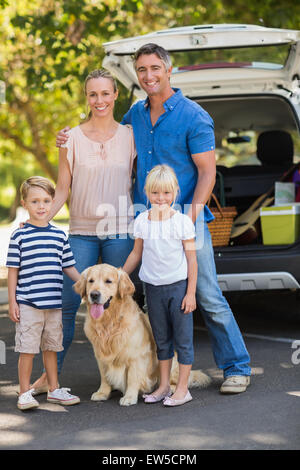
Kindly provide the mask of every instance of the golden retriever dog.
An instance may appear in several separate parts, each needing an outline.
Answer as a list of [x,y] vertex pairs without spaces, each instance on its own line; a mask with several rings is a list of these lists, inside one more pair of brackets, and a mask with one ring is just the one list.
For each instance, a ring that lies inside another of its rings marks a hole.
[[[74,289],[86,301],[88,310],[84,326],[84,332],[92,345],[99,369],[101,380],[100,388],[91,396],[91,400],[100,401],[108,399],[112,390],[120,390],[123,394],[119,405],[126,406],[137,404],[139,394],[151,392],[159,380],[159,370],[155,344],[148,315],[143,312],[132,298],[135,288],[127,273],[108,264],[99,264],[88,268],[82,272],[80,280],[75,283]],[[210,378],[201,371],[191,371],[189,386],[193,387],[204,387],[210,383]],[[174,357],[171,375],[171,386],[174,391],[178,376],[178,359]]]

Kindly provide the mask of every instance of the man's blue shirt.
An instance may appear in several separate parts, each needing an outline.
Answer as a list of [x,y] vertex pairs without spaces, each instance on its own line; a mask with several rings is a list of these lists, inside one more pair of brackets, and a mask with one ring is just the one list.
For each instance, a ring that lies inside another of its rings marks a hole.
[[[180,205],[183,212],[187,212],[188,206],[192,200],[198,177],[197,168],[192,159],[191,155],[215,149],[214,126],[213,121],[209,114],[198,104],[183,96],[181,90],[173,88],[175,92],[163,105],[165,110],[153,127],[150,118],[149,98],[139,101],[133,105],[123,118],[122,124],[131,124],[133,128],[137,152],[137,175],[134,187],[134,203],[146,205],[147,199],[144,189],[146,177],[150,170],[156,165],[167,164],[173,168],[178,180],[180,191],[176,203]],[[204,216],[207,223],[214,218],[206,206]]]

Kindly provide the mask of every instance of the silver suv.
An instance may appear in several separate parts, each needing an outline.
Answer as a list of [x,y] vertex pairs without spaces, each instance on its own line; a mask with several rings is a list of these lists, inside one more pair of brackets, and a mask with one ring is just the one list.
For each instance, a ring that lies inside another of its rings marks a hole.
[[170,29],[104,44],[106,56],[102,65],[112,72],[130,91],[133,98],[145,99],[144,91],[139,87],[132,60],[133,53],[142,45],[150,42],[159,44],[170,52],[174,65],[171,80],[172,86],[180,88],[185,95],[200,104],[214,118],[216,141],[217,173],[218,177],[214,191],[223,205],[236,207],[238,215],[233,225],[229,246],[215,247],[215,257],[219,282],[223,291],[231,291],[300,288],[300,239],[294,239],[292,243],[264,244],[261,229],[260,207],[274,205],[274,184],[279,181],[289,181],[298,171],[295,165],[300,159],[296,154],[300,146],[300,31],[268,28],[251,25],[226,24],[222,25],[202,25]]

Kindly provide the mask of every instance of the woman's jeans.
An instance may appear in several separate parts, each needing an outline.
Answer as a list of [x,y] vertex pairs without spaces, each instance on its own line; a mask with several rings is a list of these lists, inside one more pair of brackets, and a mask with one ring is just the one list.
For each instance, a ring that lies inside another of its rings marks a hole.
[[[98,263],[100,257],[102,263],[110,264],[116,267],[122,267],[133,247],[134,241],[128,234],[116,235],[103,238],[96,236],[69,235],[69,243],[76,262],[75,268],[80,272],[89,267]],[[75,327],[75,317],[81,302],[81,298],[73,289],[74,282],[64,273],[62,300],[63,343],[64,350],[57,354],[58,362],[58,373],[62,372],[61,371],[64,359],[71,344],[73,339]]]
[[196,290],[197,303],[201,311],[211,339],[215,361],[218,367],[223,370],[224,377],[236,375],[251,375],[251,370],[249,366],[250,358],[245,346],[241,333],[230,308],[218,284],[213,250],[210,233],[207,224],[202,222],[196,225],[196,241],[198,268],[197,291]]

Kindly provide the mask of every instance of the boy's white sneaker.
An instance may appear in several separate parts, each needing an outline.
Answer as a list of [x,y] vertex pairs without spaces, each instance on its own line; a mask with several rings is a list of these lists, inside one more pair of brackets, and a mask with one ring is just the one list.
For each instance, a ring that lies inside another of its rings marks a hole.
[[32,395],[33,389],[31,389],[26,392],[25,392],[18,397],[17,407],[21,410],[25,410],[38,407],[39,405],[38,401],[34,399]]
[[69,393],[70,389],[71,388],[59,388],[52,391],[48,391],[47,397],[47,401],[49,402],[56,403],[63,405],[72,405],[76,404],[80,402],[80,398],[77,396],[73,395]]

